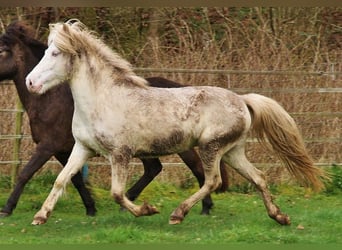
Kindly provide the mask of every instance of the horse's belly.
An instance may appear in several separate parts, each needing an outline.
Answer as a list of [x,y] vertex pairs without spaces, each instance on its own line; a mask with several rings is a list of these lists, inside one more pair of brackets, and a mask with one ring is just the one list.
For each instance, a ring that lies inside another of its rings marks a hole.
[[183,130],[179,129],[175,129],[169,133],[162,134],[160,133],[156,133],[147,139],[143,139],[142,144],[137,141],[135,143],[136,148],[135,153],[136,157],[146,158],[151,157],[155,157],[177,153],[183,152],[195,146],[195,140],[188,134]]

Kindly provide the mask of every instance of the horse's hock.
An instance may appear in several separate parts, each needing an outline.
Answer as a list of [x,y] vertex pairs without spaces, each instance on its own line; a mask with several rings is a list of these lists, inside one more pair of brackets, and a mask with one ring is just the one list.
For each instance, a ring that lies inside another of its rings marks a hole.
[[[251,92],[263,94],[276,100],[292,115],[302,132],[306,145],[316,164],[322,167],[341,164],[342,135],[341,131],[342,117],[342,92],[339,78],[332,80],[328,77],[323,76],[304,79],[295,76],[287,81],[282,80],[275,88],[260,87],[258,83],[243,82],[236,86],[232,86],[233,90],[241,94]],[[15,134],[16,113],[21,111],[16,108],[17,95],[13,82],[9,82],[0,84],[0,119],[1,123],[0,130],[0,176],[11,176],[13,166],[18,162],[14,155],[15,140],[20,138],[19,165],[23,166],[32,154],[35,146],[31,138],[27,116],[24,112],[21,135]],[[288,173],[280,164],[276,156],[263,149],[260,144],[250,137],[247,144],[247,155],[251,162],[264,171],[267,177],[268,183],[286,182],[290,180]],[[183,187],[197,186],[197,183],[190,171],[176,155],[161,157],[164,167],[157,179],[162,182],[170,182]],[[91,159],[89,177],[95,185],[110,187],[110,168],[108,164],[102,157]],[[142,164],[139,159],[134,159],[130,166],[130,180],[137,179],[143,172]],[[228,167],[230,185],[247,183],[232,169]],[[39,172],[43,174],[48,168],[57,173],[61,168],[54,158]],[[220,82],[213,81],[213,85],[220,86]],[[172,80],[183,81],[167,76],[163,76]],[[147,72],[146,77],[154,74]]]

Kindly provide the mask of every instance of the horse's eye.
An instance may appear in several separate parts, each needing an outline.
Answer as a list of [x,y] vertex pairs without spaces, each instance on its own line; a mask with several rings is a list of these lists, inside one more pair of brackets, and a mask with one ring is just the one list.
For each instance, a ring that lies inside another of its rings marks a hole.
[[53,57],[55,57],[59,55],[61,53],[58,51],[53,51],[52,54]]
[[2,55],[6,53],[8,51],[5,49],[0,48],[0,54]]

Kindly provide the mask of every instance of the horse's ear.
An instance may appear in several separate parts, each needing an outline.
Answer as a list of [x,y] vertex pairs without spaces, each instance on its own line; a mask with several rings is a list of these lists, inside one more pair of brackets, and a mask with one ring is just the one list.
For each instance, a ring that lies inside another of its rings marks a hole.
[[63,24],[63,31],[69,33],[69,25],[68,25],[64,23]]
[[62,25],[62,29],[64,33],[68,35],[69,39],[71,44],[73,44],[72,33],[70,29],[70,26],[68,24],[64,23]]
[[34,38],[35,36],[35,30],[25,22],[23,21],[16,21],[7,26],[6,31],[8,34],[12,34],[19,38],[20,40],[24,40]]

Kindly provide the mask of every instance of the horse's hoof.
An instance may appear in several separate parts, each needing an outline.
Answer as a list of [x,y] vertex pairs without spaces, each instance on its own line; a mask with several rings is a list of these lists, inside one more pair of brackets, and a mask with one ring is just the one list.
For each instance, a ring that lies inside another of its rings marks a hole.
[[31,224],[34,225],[41,225],[46,223],[47,219],[45,218],[40,217],[36,217],[36,219],[35,217]]
[[289,225],[291,224],[290,217],[288,215],[284,214],[278,214],[275,219],[276,219],[277,222],[282,225]]
[[3,218],[8,217],[12,214],[10,213],[9,213],[1,211],[0,214],[0,218]]
[[171,214],[169,221],[169,224],[172,225],[180,224],[183,220],[185,218],[182,216],[178,216],[174,214]]
[[159,213],[159,212],[156,207],[148,204],[149,203],[144,202],[144,203],[141,207],[141,214],[144,215],[151,215]]
[[97,210],[90,210],[86,212],[86,215],[92,217],[94,217],[96,214]]
[[174,217],[171,217],[169,221],[169,224],[172,225],[176,225],[181,223],[182,221],[182,219]]

